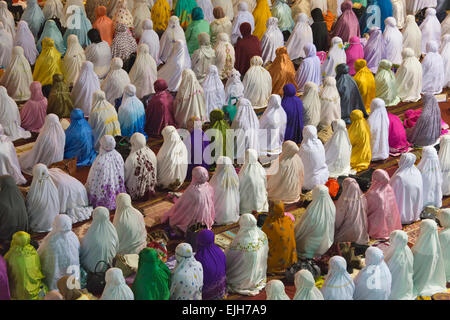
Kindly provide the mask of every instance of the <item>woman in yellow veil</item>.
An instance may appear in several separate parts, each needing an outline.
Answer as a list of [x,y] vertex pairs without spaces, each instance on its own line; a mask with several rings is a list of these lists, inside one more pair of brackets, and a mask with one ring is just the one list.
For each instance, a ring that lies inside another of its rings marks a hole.
[[355,61],[354,65],[356,73],[353,77],[357,85],[365,106],[367,113],[370,113],[370,106],[372,101],[376,96],[376,92],[375,79],[372,73],[367,66],[367,61],[363,59],[359,59]]
[[166,29],[167,28],[169,19],[171,15],[171,9],[169,4],[167,0],[157,0],[154,4],[151,10],[151,18],[153,22],[155,32],[160,33],[162,34]]
[[48,85],[53,83],[53,74],[62,74],[61,67],[61,55],[55,46],[53,39],[49,38],[44,38],[42,42],[42,51],[36,61],[33,74],[33,80],[40,82],[42,86]]
[[255,28],[253,34],[259,38],[259,40],[261,40],[265,32],[267,27],[266,26],[267,20],[272,16],[271,13],[267,0],[258,0],[255,8],[253,12],[252,12],[255,22]]
[[350,115],[351,124],[348,130],[349,138],[352,146],[351,159],[351,167],[358,172],[365,170],[369,167],[371,160],[372,156],[371,149],[371,138],[370,129],[368,124],[364,118],[364,116],[361,110],[353,110]]

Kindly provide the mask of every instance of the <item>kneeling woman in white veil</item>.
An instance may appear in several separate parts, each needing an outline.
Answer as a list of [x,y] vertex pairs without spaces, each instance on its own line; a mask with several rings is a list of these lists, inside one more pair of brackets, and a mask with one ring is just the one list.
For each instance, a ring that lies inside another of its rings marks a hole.
[[272,79],[270,73],[263,66],[263,59],[259,56],[253,56],[250,61],[250,67],[246,73],[243,80],[244,90],[244,95],[247,99],[251,101],[254,109],[258,109],[266,107],[268,99],[272,92]]
[[287,121],[287,117],[286,113],[281,105],[281,96],[274,94],[272,94],[269,99],[267,108],[259,120],[259,129],[260,127],[259,135],[260,153],[275,156],[280,155],[285,133]]
[[173,44],[171,53],[168,57],[167,61],[162,68],[158,70],[157,75],[158,79],[163,79],[167,82],[168,86],[168,90],[173,92],[177,91],[180,86],[182,79],[182,72],[186,69],[191,69],[191,62],[186,44],[186,43],[180,40],[176,40]]
[[268,246],[268,240],[266,234],[258,228],[256,218],[252,215],[247,213],[242,215],[239,221],[239,231],[229,247],[225,252],[226,258],[226,273],[228,290],[231,292],[249,296],[255,296],[265,287],[266,283],[267,260],[269,247]]

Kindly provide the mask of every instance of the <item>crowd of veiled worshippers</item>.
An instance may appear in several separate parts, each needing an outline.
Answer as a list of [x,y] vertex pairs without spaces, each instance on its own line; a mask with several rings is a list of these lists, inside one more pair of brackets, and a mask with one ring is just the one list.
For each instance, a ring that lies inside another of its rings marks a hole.
[[[294,0],[86,0],[0,1],[0,198],[0,299],[77,300],[218,300],[233,295],[255,296],[263,292],[271,300],[288,300],[284,282],[269,277],[291,272],[296,300],[413,299],[446,292],[450,276],[450,209],[441,208],[445,197],[450,195],[450,136],[441,115],[450,81],[450,17],[444,0]],[[170,255],[166,243],[149,241],[143,214],[135,208],[137,203],[153,199],[158,192],[171,196],[174,204],[160,219],[166,233],[180,243]],[[78,168],[90,166],[86,184],[54,164],[75,158]],[[216,244],[215,227],[235,225],[238,230],[226,249]],[[357,269],[348,255],[336,253],[342,243],[364,250]],[[91,224],[83,236],[75,235],[72,225],[90,219]],[[128,267],[137,261],[131,280],[126,268],[114,263],[119,255]],[[370,168],[391,161],[396,172]],[[420,225],[414,240],[407,231],[410,225]],[[307,209],[300,215],[293,212],[302,206]],[[398,105],[409,106],[398,115]],[[34,236],[47,233],[41,241]],[[92,282],[102,275],[104,282]],[[317,262],[328,255],[325,264]]]

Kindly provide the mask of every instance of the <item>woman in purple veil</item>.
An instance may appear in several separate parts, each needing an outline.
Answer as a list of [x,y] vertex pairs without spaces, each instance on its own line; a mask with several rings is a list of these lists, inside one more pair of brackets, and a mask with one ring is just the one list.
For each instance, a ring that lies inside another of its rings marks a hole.
[[384,54],[385,46],[383,36],[381,30],[377,27],[372,27],[369,32],[369,39],[367,43],[364,48],[364,58],[367,62],[367,66],[373,73],[377,72],[380,61],[384,58]]
[[190,140],[185,142],[188,152],[189,161],[187,173],[186,180],[191,180],[192,174],[192,170],[197,166],[201,166],[208,170],[209,170],[209,157],[204,156],[204,152],[209,143],[210,143],[209,139],[203,131],[202,128],[202,123],[198,117],[192,117],[187,124],[187,128],[190,132]]
[[315,45],[311,43],[307,43],[304,47],[304,50],[306,57],[301,63],[295,75],[295,79],[297,86],[299,92],[303,92],[306,82],[314,82],[319,87],[321,83],[321,65],[320,60],[316,53],[316,49]]
[[281,104],[287,116],[287,123],[284,138],[285,141],[288,140],[294,141],[296,144],[301,143],[302,139],[303,123],[303,104],[300,98],[296,96],[296,89],[294,84],[286,84],[283,88],[283,96]]
[[7,270],[7,266],[6,262],[2,256],[0,254],[0,300],[10,300],[9,282],[8,279]]
[[197,236],[197,251],[194,258],[201,263],[203,268],[203,277],[202,300],[219,300],[223,299],[226,293],[226,258],[224,252],[214,243],[215,239],[215,233],[206,229],[199,232]]

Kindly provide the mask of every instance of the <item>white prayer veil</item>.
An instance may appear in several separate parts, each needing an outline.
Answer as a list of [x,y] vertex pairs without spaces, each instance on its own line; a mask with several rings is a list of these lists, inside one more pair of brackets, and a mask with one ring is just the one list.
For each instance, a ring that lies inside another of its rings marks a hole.
[[176,188],[180,187],[183,183],[186,177],[188,164],[188,152],[186,146],[181,139],[175,127],[171,126],[167,126],[161,131],[164,141],[157,155],[157,177],[158,185],[164,188],[168,188],[172,186]]
[[225,97],[228,104],[229,99],[232,97],[239,99],[244,96],[244,87],[242,82],[241,81],[241,75],[239,71],[233,68],[225,86]]
[[[162,63],[167,63],[169,58],[172,54],[174,45],[177,41],[181,41],[180,45],[184,48],[183,52],[185,63],[189,63],[189,69],[190,67],[190,58],[189,53],[187,47],[185,35],[183,30],[180,24],[178,16],[171,16],[169,19],[167,28],[166,29],[161,37],[160,42],[159,40],[160,46],[159,57]],[[179,59],[173,59],[172,63]]]
[[446,277],[444,261],[442,250],[439,239],[436,221],[429,219],[424,219],[420,224],[420,233],[414,245],[411,249],[414,256],[414,273],[413,277],[414,287],[414,295],[421,296],[431,296],[436,293],[447,291],[446,286]]
[[98,43],[92,43],[88,46],[87,46],[85,50],[86,60],[91,61],[94,66],[94,71],[101,80],[108,74],[110,67],[112,56],[111,49],[107,41],[103,41]]
[[215,109],[221,109],[223,105],[225,105],[229,102],[225,100],[225,95],[224,86],[219,76],[218,69],[215,65],[210,65],[208,69],[208,73],[202,84],[203,89],[204,91],[206,108],[208,117],[211,111]]
[[147,44],[149,48],[149,52],[150,54],[158,66],[161,62],[159,57],[160,53],[160,44],[158,34],[154,31],[153,26],[153,21],[149,19],[145,19],[147,20],[144,20],[142,25],[143,31],[141,36],[139,40],[139,44]]
[[409,48],[405,48],[402,52],[403,60],[395,75],[396,79],[397,93],[402,102],[414,102],[418,101],[421,97],[422,85],[422,67],[420,62],[415,55],[413,49]]
[[440,166],[439,158],[437,152],[435,148],[431,146],[425,146],[422,150],[422,157],[417,167],[421,173],[422,177],[423,189],[423,207],[429,206],[433,206],[439,208],[442,206],[442,191],[443,177]]
[[440,148],[438,157],[439,157],[440,166],[442,174],[442,192],[444,196],[450,195],[450,135],[443,135],[440,140]]
[[1,78],[0,82],[7,90],[8,94],[13,100],[22,102],[28,100],[31,96],[30,85],[33,81],[32,71],[29,63],[24,54],[24,49],[19,46],[15,46],[12,50],[12,54],[10,62],[3,74]]
[[136,96],[140,99],[150,94],[155,93],[154,87],[154,83],[157,79],[157,67],[155,61],[149,52],[149,48],[147,44],[143,43],[138,46],[136,59],[129,73],[130,80],[132,84],[136,87]]
[[17,185],[21,185],[26,183],[27,181],[21,172],[20,165],[17,156],[15,148],[10,138],[4,135],[4,130],[2,125],[0,123],[0,175],[9,175],[13,177]]
[[134,300],[134,295],[131,289],[126,283],[122,270],[114,267],[107,270],[105,274],[105,280],[106,284],[101,297],[100,296],[100,300]]
[[390,235],[390,245],[385,255],[385,261],[391,273],[392,277],[391,293],[388,300],[414,300],[416,295],[413,295],[413,263],[414,257],[408,245],[408,237],[407,233],[401,230],[393,230]]
[[409,224],[415,221],[419,220],[420,214],[423,208],[423,186],[421,173],[415,166],[416,156],[411,153],[405,153],[400,156],[399,167],[391,178],[390,183],[394,191],[396,198],[398,207],[401,217],[402,224]]
[[38,163],[42,163],[48,166],[56,162],[62,161],[64,157],[65,137],[65,133],[57,115],[53,114],[47,114],[44,124],[35,143],[30,151],[27,151],[20,155],[19,162],[24,173],[31,173],[33,166]]
[[52,230],[52,224],[55,218],[60,212],[60,203],[57,189],[50,176],[46,165],[39,163],[33,166],[33,179],[28,193],[26,199],[26,204],[28,215],[30,229],[34,232],[47,232]]
[[43,9],[43,13],[46,21],[47,20],[51,19],[54,17],[58,18],[61,21],[65,15],[63,12],[63,5],[61,1],[62,0],[46,0]]
[[[95,208],[92,215],[93,217],[92,223],[87,232],[81,241],[80,254],[80,261],[82,266],[89,272],[95,272],[96,265],[100,261],[105,261],[111,265],[119,247],[119,239],[115,228],[109,219],[109,209],[100,206]],[[97,271],[101,271],[104,266],[103,262],[98,264]]]
[[[446,208],[447,209],[441,209],[438,215],[439,221],[443,229],[439,233],[439,240],[441,248],[449,248],[450,242],[450,209]],[[442,251],[445,268],[446,278],[447,282],[450,282],[450,254],[448,249],[447,250],[442,250]]]
[[282,145],[284,141],[284,137],[287,123],[287,117],[286,113],[281,105],[281,96],[272,93],[268,101],[268,106],[259,120],[259,149],[262,154],[277,155],[281,153]]
[[[14,41],[14,46],[19,46],[23,48],[25,56],[30,64],[30,65],[34,65],[39,54],[37,50],[34,37],[30,30],[26,21],[22,20],[18,22],[17,27],[16,35]],[[5,45],[2,38],[1,42]],[[1,64],[1,58],[0,61]],[[0,38],[1,40],[1,35]]]
[[92,62],[88,61],[84,61],[82,64],[79,75],[75,83],[71,92],[71,96],[73,100],[75,108],[80,108],[84,113],[86,117],[89,117],[92,106],[92,97],[94,93],[100,89],[100,83],[99,79],[97,75],[94,71],[94,66]]
[[225,225],[234,223],[238,221],[240,212],[239,209],[240,198],[239,187],[239,178],[233,165],[232,161],[229,157],[221,156],[216,160],[216,169],[214,174],[209,182],[214,191],[215,223],[219,225]]
[[129,0],[128,1],[134,3],[130,5],[132,6],[132,8],[131,12],[133,17],[133,21],[135,37],[139,40],[142,36],[144,28],[144,23],[151,18],[151,13],[146,0],[135,0],[131,1]]
[[422,54],[426,54],[427,44],[428,42],[434,40],[439,44],[441,39],[441,26],[438,19],[436,15],[436,9],[430,7],[426,9],[425,14],[425,18],[419,27],[422,33]]
[[403,38],[402,34],[398,29],[396,20],[392,17],[385,18],[385,28],[383,33],[383,37],[385,44],[385,59],[389,60],[394,64],[400,65],[402,62],[402,48]]
[[8,66],[11,58],[11,54],[13,46],[13,39],[12,35],[8,32],[1,21],[0,22],[0,66],[2,66],[5,68]]
[[191,62],[187,48],[186,43],[180,40],[176,40],[173,44],[171,53],[168,57],[166,62],[162,68],[157,71],[157,77],[163,79],[167,82],[168,86],[168,90],[173,92],[179,90],[180,85],[182,81],[182,73],[186,70],[191,68]]
[[369,125],[370,129],[371,137],[371,143],[372,161],[386,160],[389,156],[389,120],[384,100],[376,98],[372,100],[370,108],[371,112],[369,117],[367,121]]
[[392,14],[395,19],[396,19],[398,29],[402,29],[403,28],[405,24],[406,14],[406,0],[391,0],[392,4]]
[[450,87],[450,33],[446,34],[442,37],[441,48],[440,54],[443,60],[444,66],[444,75],[445,75],[443,83],[443,87]]
[[341,256],[333,256],[328,263],[329,268],[323,284],[320,290],[325,300],[353,300],[353,296],[355,289],[355,285],[351,276],[347,271],[347,263],[345,259]]
[[346,63],[346,55],[343,43],[341,37],[333,37],[331,40],[331,44],[330,48],[328,52],[327,59],[323,62],[322,67],[322,75],[325,76],[335,77],[336,73],[335,69],[338,64]]
[[408,15],[406,18],[406,23],[402,31],[403,39],[403,48],[410,48],[414,50],[414,53],[417,58],[420,58],[422,51],[422,34],[420,29],[415,20],[415,15]]
[[266,234],[258,228],[256,219],[252,214],[246,213],[239,218],[239,230],[236,236],[233,240],[229,248],[225,250],[226,260],[226,270],[227,284],[229,292],[233,292],[249,296],[255,296],[265,287],[266,283],[267,259],[269,247],[268,246],[268,240]]
[[[305,58],[304,46],[308,43],[313,43],[313,37],[312,30],[309,24],[308,20],[308,16],[304,13],[299,13],[296,17],[296,23],[294,28],[287,42],[286,46],[289,57],[293,60],[300,58]],[[344,54],[345,57],[345,51]]]
[[[72,274],[75,270],[79,272],[80,261],[79,263],[79,255],[80,243],[77,236],[72,230],[72,221],[66,214],[59,214],[54,217],[52,231],[45,236],[37,251],[40,259],[42,271],[45,276],[45,282],[50,290],[57,290],[57,281],[64,276]],[[71,269],[75,267],[79,269],[77,270]]]
[[242,37],[242,35],[240,31],[240,26],[241,24],[246,22],[250,24],[251,26],[251,33],[253,33],[255,27],[255,23],[254,18],[248,7],[248,3],[247,3],[243,1],[239,3],[238,7],[238,11],[234,18],[232,26],[231,41],[232,44],[235,45],[238,39]]
[[21,126],[21,120],[20,116],[19,109],[15,101],[10,97],[8,95],[6,88],[0,85],[0,123],[4,130],[4,134],[6,135],[13,141],[23,138],[24,139],[31,138],[31,132],[24,130]]
[[341,119],[341,113],[340,96],[336,86],[336,79],[332,77],[326,77],[323,81],[323,86],[320,92],[319,96],[321,105],[320,122],[318,128],[320,130],[327,127],[331,125],[333,121]]
[[319,289],[315,285],[315,281],[310,271],[306,269],[302,269],[296,273],[294,281],[296,289],[296,292],[293,300],[324,300],[323,296]]
[[442,57],[439,53],[439,43],[435,41],[431,40],[427,43],[426,48],[427,52],[424,59],[422,61],[422,93],[424,94],[429,93],[433,94],[437,94],[441,93],[443,88],[445,77],[445,69],[444,62]]
[[64,57],[62,61],[62,69],[65,80],[69,87],[74,85],[78,77],[81,70],[82,64],[86,59],[86,57],[83,49],[79,43],[77,35],[72,34],[67,37],[67,49],[65,53]]
[[244,98],[241,98],[238,103],[237,110],[236,114],[231,125],[232,129],[236,130],[235,135],[236,135],[235,154],[238,159],[242,159],[243,152],[249,149],[253,149],[259,151],[259,121],[250,101]]
[[123,65],[123,62],[121,58],[116,57],[111,60],[110,70],[108,74],[101,84],[101,88],[104,92],[106,96],[106,100],[108,100],[111,104],[115,105],[115,100],[122,97],[126,86],[131,83],[128,73],[122,69]]
[[8,33],[14,38],[15,36],[15,23],[13,14],[8,10],[8,6],[6,1],[0,1],[0,22],[4,24],[3,25]]
[[261,40],[262,53],[262,57],[264,64],[268,62],[273,62],[276,57],[276,50],[280,47],[284,47],[284,40],[283,35],[278,26],[278,19],[275,17],[270,17],[265,24],[267,28]]
[[303,123],[306,127],[306,125],[311,125],[315,127],[319,126],[321,115],[321,103],[319,95],[319,90],[317,85],[313,82],[306,82],[304,88],[304,92],[302,96],[303,108]]
[[267,284],[265,288],[266,294],[266,300],[291,300],[288,296],[285,291],[285,287],[282,281],[275,279],[274,280],[270,280]]
[[243,81],[244,89],[244,97],[251,101],[251,103],[255,109],[258,109],[266,107],[268,99],[272,92],[272,79],[270,73],[263,66],[263,59],[259,56],[255,56],[250,59],[250,67],[245,74]]

